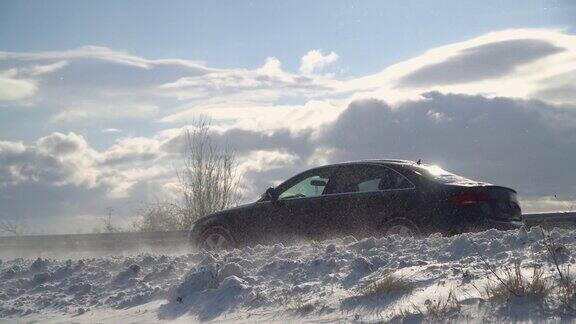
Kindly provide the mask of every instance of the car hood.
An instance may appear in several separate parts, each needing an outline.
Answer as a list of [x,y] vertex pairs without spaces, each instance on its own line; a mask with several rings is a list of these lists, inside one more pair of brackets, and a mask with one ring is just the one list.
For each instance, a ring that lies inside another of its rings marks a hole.
[[192,225],[195,226],[195,225],[205,223],[218,219],[218,218],[231,213],[236,213],[250,208],[256,204],[256,202],[252,202],[252,203],[243,204],[241,205],[222,210],[205,216],[195,221]]

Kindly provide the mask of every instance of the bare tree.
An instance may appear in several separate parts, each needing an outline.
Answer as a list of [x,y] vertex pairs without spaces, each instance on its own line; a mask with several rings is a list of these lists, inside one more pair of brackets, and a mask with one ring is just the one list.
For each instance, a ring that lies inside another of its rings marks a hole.
[[183,168],[177,171],[184,202],[184,212],[182,226],[188,228],[196,220],[211,213],[236,205],[240,199],[239,184],[239,178],[236,172],[236,158],[234,153],[228,145],[221,146],[214,142],[210,135],[209,124],[205,121],[200,121],[194,130],[186,130],[184,134],[185,139],[184,164]]
[[154,231],[187,230],[195,220],[214,212],[233,206],[240,200],[239,185],[239,178],[236,172],[236,160],[234,152],[227,145],[219,146],[210,135],[209,124],[205,121],[200,121],[194,129],[184,131],[183,166],[175,171],[180,184],[181,203],[168,202],[158,202],[146,205],[137,213],[141,216],[132,223],[133,229],[137,231]]
[[9,220],[0,220],[0,232],[1,232],[12,235],[18,236],[26,234],[27,230],[26,226],[23,223],[15,221]]

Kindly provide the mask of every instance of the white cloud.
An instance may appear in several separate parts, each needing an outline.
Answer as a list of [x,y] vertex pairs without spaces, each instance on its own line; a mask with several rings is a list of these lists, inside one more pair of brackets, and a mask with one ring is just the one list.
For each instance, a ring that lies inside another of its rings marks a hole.
[[284,73],[281,67],[281,63],[277,58],[273,57],[268,57],[270,58],[267,58],[265,63],[262,67],[258,68],[255,72],[260,75],[271,76],[279,76],[281,77]]
[[51,73],[59,70],[67,66],[69,62],[65,61],[59,61],[51,64],[41,65],[34,65],[30,67],[23,69],[22,73],[23,72],[29,74],[32,76],[39,76],[39,75]]
[[64,134],[56,132],[48,136],[38,139],[34,145],[26,146],[20,143],[4,142],[0,147],[0,188],[25,182],[44,182],[56,186],[70,185],[92,187],[96,185],[99,173],[94,167],[94,160],[97,153],[89,148],[84,138],[74,133]]
[[328,94],[336,85],[337,81],[324,77],[295,74],[282,70],[281,63],[278,59],[272,57],[267,59],[263,66],[253,70],[235,69],[215,71],[200,75],[181,78],[173,82],[162,84],[159,88],[166,94],[177,97],[181,100],[190,99],[209,100],[215,96],[221,99],[229,98],[244,101],[260,101],[264,100],[273,102],[283,95],[308,97]]
[[6,72],[0,74],[0,102],[5,101],[13,101],[28,98],[34,95],[37,91],[38,87],[35,81],[28,79],[18,79],[10,77],[10,73]]
[[275,171],[285,172],[289,170],[293,169],[294,164],[300,160],[299,156],[285,151],[277,150],[255,150],[239,157],[237,169],[238,173],[243,179],[241,183],[242,194],[244,198],[250,200],[259,195],[268,187],[280,181],[282,177],[276,178]]
[[471,46],[454,52],[443,61],[426,65],[402,77],[399,81],[399,87],[411,87],[452,84],[462,84],[489,79],[496,79],[509,75],[521,67],[547,57],[564,52],[566,48],[555,46],[552,42],[542,39],[519,38],[504,40],[494,41],[480,45]]
[[[201,115],[207,115],[220,121],[228,127],[248,128],[269,131],[274,128],[303,129],[329,123],[353,101],[369,98],[382,98],[394,106],[408,100],[420,100],[423,92],[435,90],[445,93],[456,93],[494,97],[498,96],[541,99],[560,104],[576,104],[576,90],[573,82],[576,78],[576,36],[568,35],[558,31],[533,29],[529,30],[510,30],[491,33],[466,41],[432,49],[417,57],[395,64],[376,74],[344,81],[331,80],[307,75],[316,85],[309,84],[289,86],[290,82],[281,83],[289,74],[282,71],[279,61],[271,59],[260,69],[254,71],[238,70],[181,79],[164,87],[182,88],[186,92],[181,98],[195,98],[160,119],[164,122],[190,121]],[[336,59],[336,55],[325,55],[318,51],[310,51],[307,62],[329,62]],[[313,123],[306,118],[296,121],[291,112],[298,116],[304,106],[316,106]],[[308,104],[287,105],[278,100],[289,93],[301,96]],[[265,84],[256,76],[263,71],[271,71],[265,81],[275,80],[275,84]],[[441,114],[433,114],[431,118],[441,119]],[[307,70],[316,65],[309,63]],[[330,109],[321,109],[327,106],[335,107]],[[323,83],[326,87],[315,88]],[[255,120],[248,116],[259,116]]]
[[[416,57],[393,65],[376,74],[347,80],[338,80],[318,72],[338,59],[336,53],[308,52],[298,73],[286,72],[277,58],[268,58],[261,67],[253,69],[213,69],[195,61],[172,59],[153,60],[102,47],[84,47],[68,51],[21,53],[0,52],[0,61],[9,68],[0,74],[0,98],[16,106],[26,101],[32,107],[39,107],[55,121],[46,127],[86,130],[85,134],[95,134],[116,133],[118,128],[126,135],[107,147],[100,138],[90,138],[92,144],[103,148],[96,150],[78,133],[54,133],[31,143],[0,142],[0,206],[13,205],[11,211],[22,211],[22,192],[30,193],[37,206],[50,204],[52,213],[73,212],[83,215],[112,202],[143,201],[174,190],[174,162],[180,158],[182,126],[206,115],[213,120],[214,139],[222,143],[227,141],[236,149],[250,199],[270,185],[310,166],[340,160],[381,157],[424,158],[464,175],[514,187],[520,190],[529,208],[556,205],[542,197],[574,192],[573,175],[576,117],[576,36],[553,30],[510,30],[486,34],[470,40],[432,49]],[[92,123],[102,119],[108,124]],[[136,128],[131,119],[138,119]]]
[[542,212],[572,211],[576,211],[576,196],[567,197],[547,196],[532,198],[522,200],[522,207],[524,211],[535,212],[533,213]]
[[0,74],[0,100],[10,100],[12,105],[25,108],[42,107],[43,111],[53,112],[52,121],[72,121],[86,119],[101,119],[152,118],[160,105],[172,105],[176,100],[166,101],[165,97],[157,87],[164,83],[173,81],[184,76],[201,74],[219,70],[206,68],[201,62],[177,59],[149,59],[103,47],[85,46],[77,49],[62,51],[25,52],[0,52],[0,65],[12,67]]
[[383,98],[392,103],[415,99],[423,92],[434,90],[446,93],[481,94],[492,97],[497,96],[543,99],[556,103],[576,103],[573,96],[559,96],[547,95],[541,91],[556,83],[558,87],[570,87],[566,81],[576,74],[576,36],[553,30],[529,29],[518,29],[489,33],[473,39],[432,49],[419,56],[393,65],[376,74],[350,80],[340,84],[339,92],[354,93],[354,99],[374,97]]
[[56,132],[48,136],[38,139],[37,143],[37,149],[44,154],[55,156],[67,156],[75,154],[79,152],[84,152],[88,150],[88,145],[83,136],[74,133],[64,134]]
[[143,202],[148,202],[170,194],[161,190],[164,184],[175,181],[174,169],[163,165],[153,165],[148,166],[134,167],[122,169],[108,169],[102,182],[107,189],[107,197],[114,199],[131,198],[138,198],[143,200]]
[[311,74],[337,61],[338,57],[339,57],[337,53],[331,52],[325,55],[319,50],[311,50],[301,58],[300,72],[304,74]]
[[232,128],[267,132],[279,129],[287,129],[294,133],[310,130],[319,129],[324,125],[328,124],[334,121],[343,110],[342,106],[325,101],[310,100],[303,105],[272,105],[262,106],[257,103],[230,103],[224,102],[203,106],[194,106],[172,115],[167,116],[161,119],[162,122],[166,122],[185,121],[192,122],[204,116],[208,117],[216,123],[223,130]]
[[80,103],[75,107],[66,109],[61,111],[52,117],[51,121],[55,123],[62,122],[74,122],[95,119],[123,119],[127,118],[136,119],[147,119],[156,115],[159,109],[157,106],[151,104],[141,103],[117,103],[113,105],[95,102],[83,102],[85,103]]
[[107,128],[102,130],[102,133],[118,133],[122,132],[122,130],[115,128]]
[[94,59],[112,62],[125,65],[129,65],[146,69],[149,69],[155,65],[176,65],[198,69],[206,69],[202,61],[196,61],[177,59],[165,59],[153,60],[144,58],[121,51],[114,50],[106,47],[98,46],[84,46],[72,50],[56,51],[22,52],[12,52],[0,51],[0,60],[35,61],[48,61],[63,60],[86,59]]
[[156,139],[140,137],[132,137],[128,138],[124,138],[119,140],[102,154],[101,163],[105,165],[110,165],[124,163],[136,163],[140,161],[147,161],[156,159],[162,156],[162,152],[160,150],[161,143]]
[[[383,101],[374,99],[355,102],[332,123],[315,143],[317,147],[331,147],[331,161],[354,160],[361,158],[401,158],[441,163],[445,167],[465,176],[515,188],[523,195],[530,197],[575,192],[576,170],[571,166],[576,163],[576,154],[573,149],[576,145],[576,106],[560,107],[544,102],[499,97],[493,98],[476,96],[436,93],[428,93],[422,100],[408,101],[393,107]],[[563,119],[571,122],[560,123]]]
[[254,150],[240,158],[238,169],[240,174],[245,174],[249,172],[260,172],[283,167],[293,163],[299,159],[299,157],[290,153],[277,150],[265,151],[267,150]]
[[0,187],[13,186],[23,182],[39,182],[52,186],[74,185],[80,187],[91,188],[103,186],[111,192],[118,192],[137,181],[137,175],[147,173],[141,170],[153,170],[155,175],[160,169],[164,170],[166,166],[145,165],[146,162],[155,160],[164,156],[166,152],[161,151],[161,141],[151,138],[135,137],[118,139],[116,143],[107,149],[100,152],[92,148],[87,142],[83,136],[72,132],[66,134],[55,132],[47,136],[39,138],[33,145],[25,145],[18,142],[0,141]]

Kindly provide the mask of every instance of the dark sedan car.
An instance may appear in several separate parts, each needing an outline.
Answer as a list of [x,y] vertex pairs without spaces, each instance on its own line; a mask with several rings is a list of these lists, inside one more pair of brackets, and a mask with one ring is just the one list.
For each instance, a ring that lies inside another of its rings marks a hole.
[[201,219],[192,226],[190,237],[193,243],[207,249],[221,249],[262,243],[287,242],[303,239],[320,240],[337,236],[353,235],[359,237],[370,235],[423,235],[438,232],[448,235],[491,228],[504,229],[514,229],[523,226],[522,215],[515,190],[508,188],[470,180],[450,173],[436,166],[401,160],[369,160],[322,166],[300,173],[275,188],[269,188],[257,202],[218,212]]

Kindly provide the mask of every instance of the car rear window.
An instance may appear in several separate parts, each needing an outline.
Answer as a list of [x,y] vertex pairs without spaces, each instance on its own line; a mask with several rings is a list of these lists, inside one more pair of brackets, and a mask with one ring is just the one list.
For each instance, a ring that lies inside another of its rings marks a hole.
[[481,182],[475,181],[455,174],[445,170],[440,167],[436,165],[422,165],[417,169],[426,176],[434,180],[435,181],[447,184],[472,185],[484,184]]

